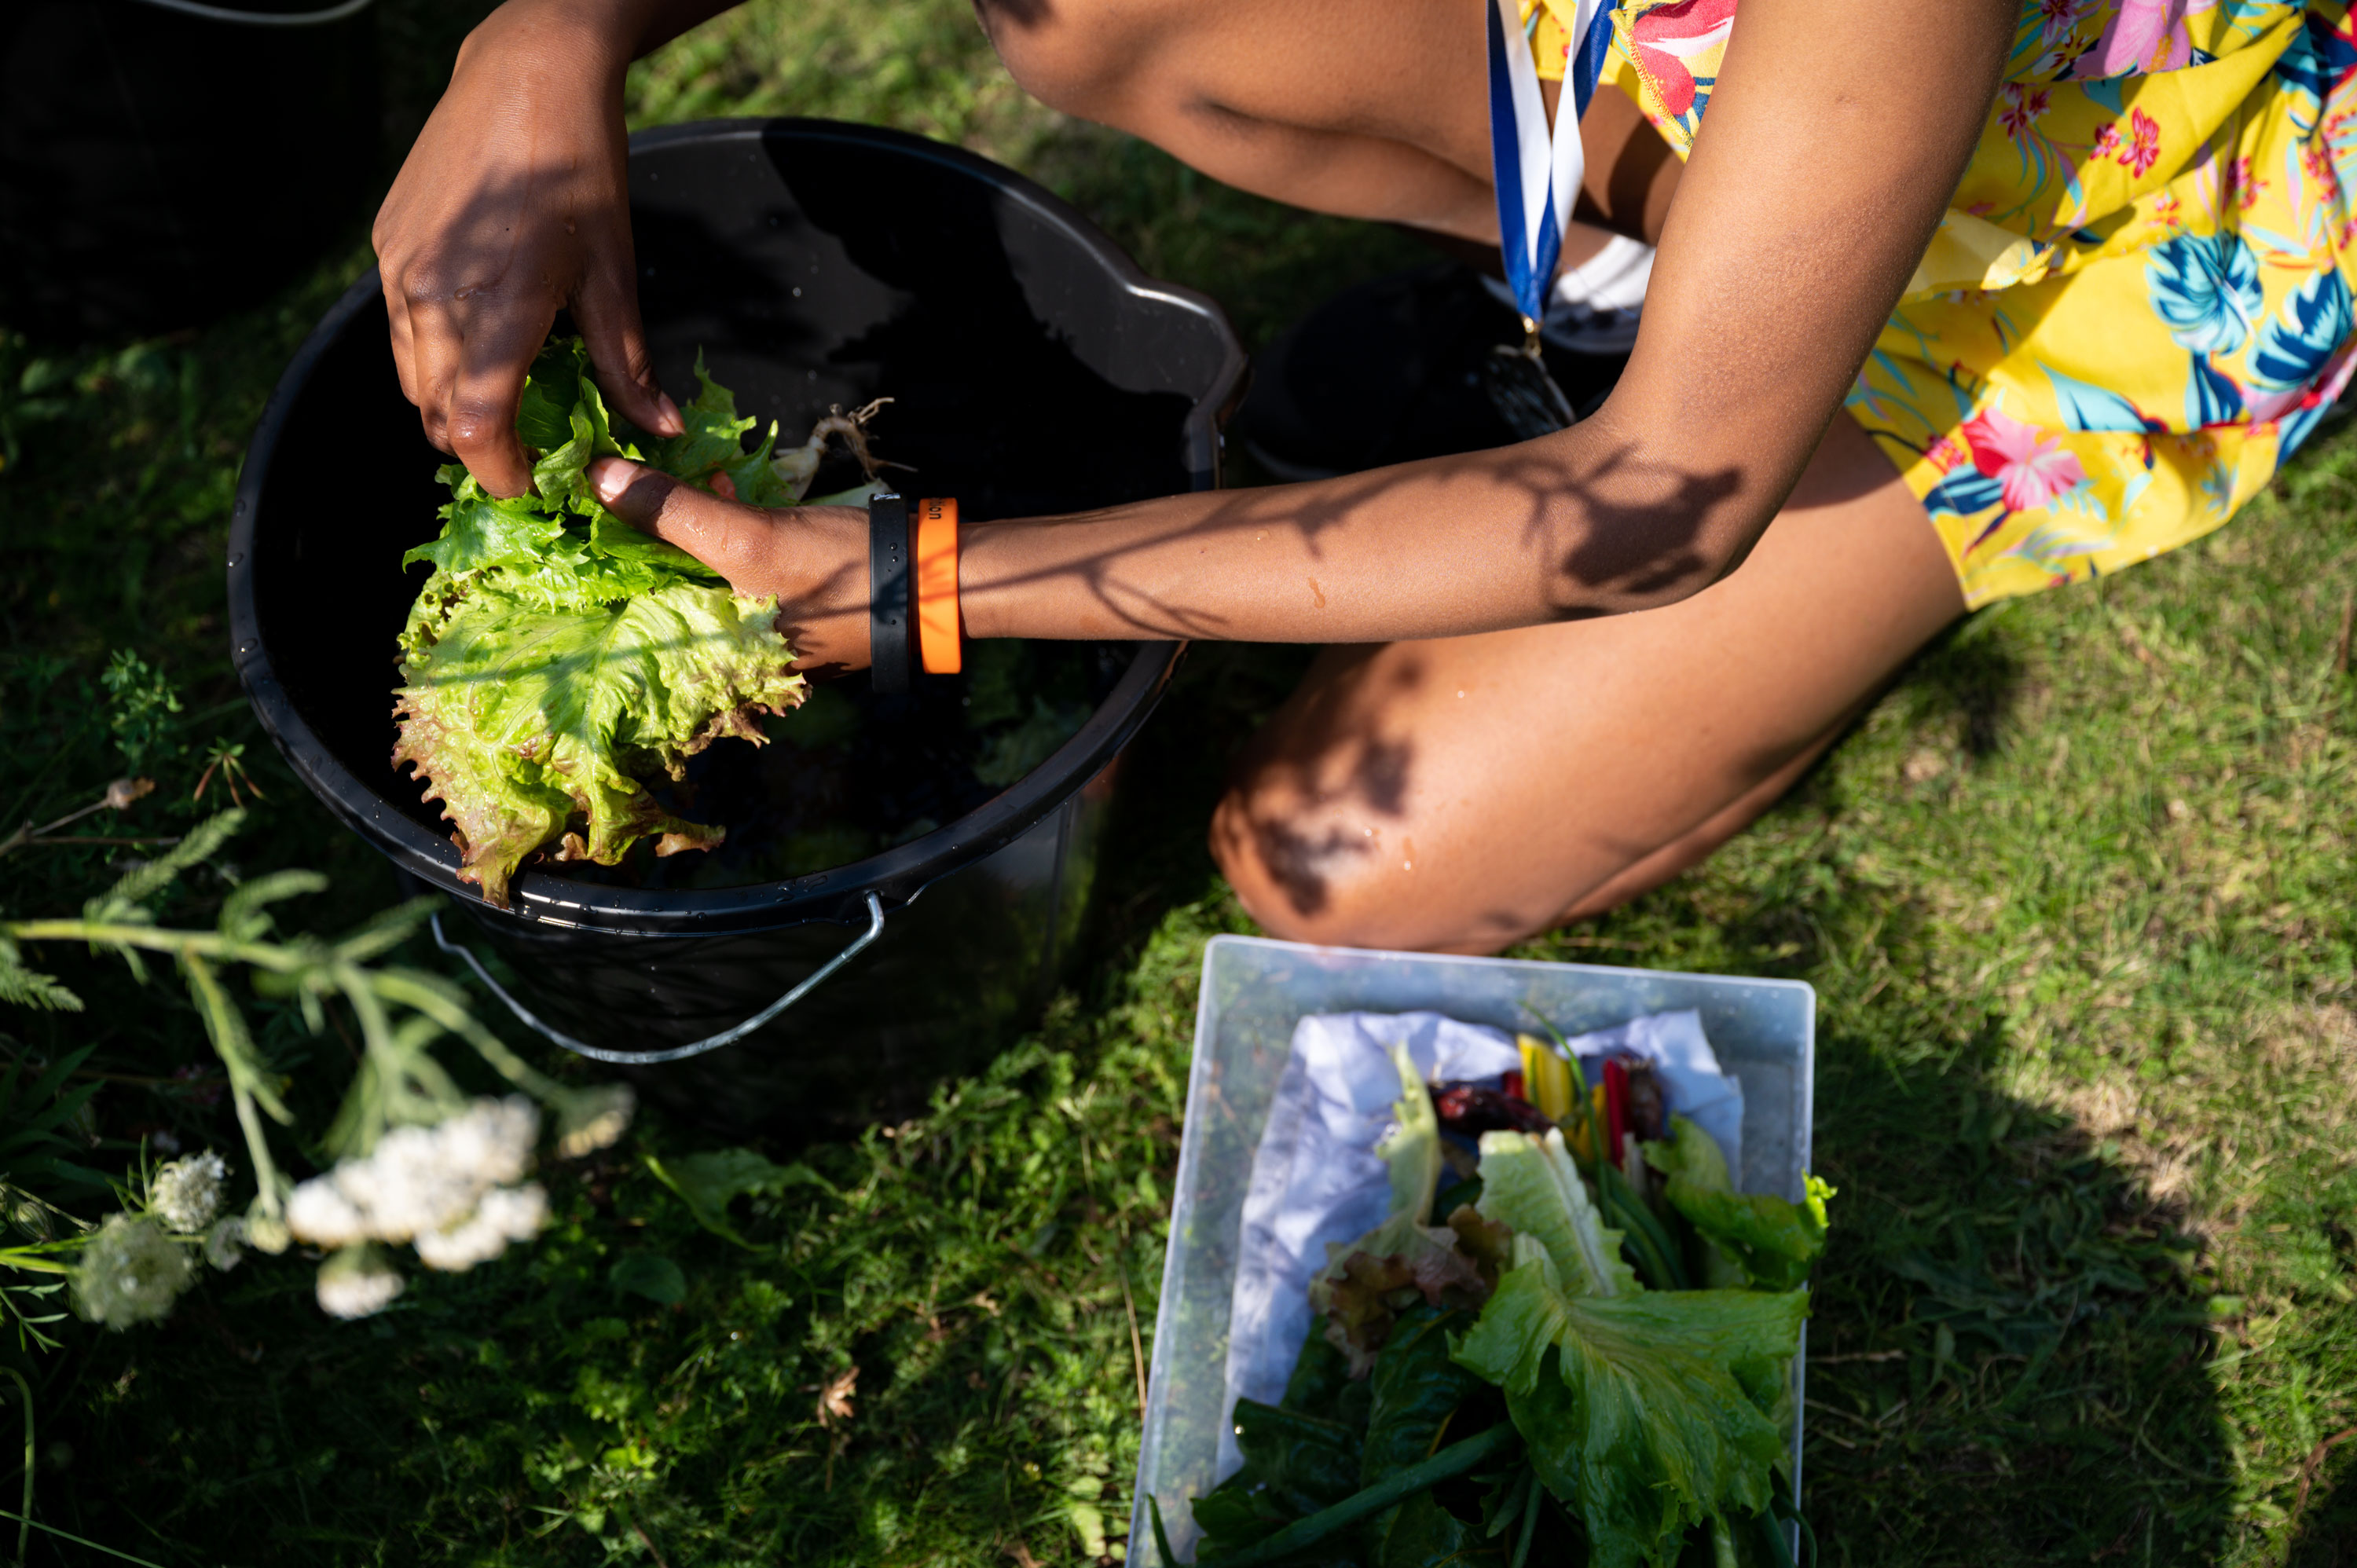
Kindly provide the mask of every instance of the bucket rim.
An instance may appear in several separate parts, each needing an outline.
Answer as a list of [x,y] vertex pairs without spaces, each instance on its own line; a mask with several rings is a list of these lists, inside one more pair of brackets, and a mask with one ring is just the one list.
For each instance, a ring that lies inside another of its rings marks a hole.
[[[1014,842],[1108,767],[1147,718],[1187,645],[1178,641],[1139,641],[1111,690],[1077,733],[1010,787],[933,832],[840,867],[773,882],[716,889],[636,889],[573,881],[535,866],[521,870],[510,885],[514,909],[502,912],[457,878],[457,846],[403,811],[389,789],[367,785],[328,748],[295,707],[277,674],[261,627],[253,564],[264,484],[296,403],[323,358],[382,296],[381,274],[374,266],[351,285],[307,337],[275,385],[248,446],[232,506],[226,564],[233,668],[264,728],[313,795],[397,865],[484,921],[587,929],[619,936],[685,938],[763,932],[815,921],[856,924],[871,890],[890,908],[907,906],[933,883]],[[781,136],[888,146],[983,180],[1068,235],[1132,295],[1202,317],[1222,343],[1222,360],[1183,422],[1190,489],[1217,486],[1219,427],[1243,383],[1245,356],[1223,311],[1208,295],[1151,278],[1071,206],[1013,170],[956,147],[885,127],[793,117],[709,120],[658,128],[631,137],[631,154],[683,143]],[[410,782],[387,765],[387,785]]]

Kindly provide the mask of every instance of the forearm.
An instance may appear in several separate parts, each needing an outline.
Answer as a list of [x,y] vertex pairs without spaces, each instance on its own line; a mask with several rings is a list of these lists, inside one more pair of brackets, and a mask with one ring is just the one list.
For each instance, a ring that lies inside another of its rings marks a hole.
[[1702,457],[1598,418],[1547,440],[1312,483],[1177,497],[1070,517],[969,525],[961,566],[961,603],[969,632],[978,637],[1111,638],[1172,637],[1240,640],[1351,642],[1460,635],[1660,606],[1700,590],[1742,556],[1773,513],[1789,479]]
[[457,62],[462,70],[470,56],[492,48],[506,58],[517,49],[554,51],[561,61],[604,68],[612,73],[702,22],[739,4],[742,0],[508,0],[468,34]]

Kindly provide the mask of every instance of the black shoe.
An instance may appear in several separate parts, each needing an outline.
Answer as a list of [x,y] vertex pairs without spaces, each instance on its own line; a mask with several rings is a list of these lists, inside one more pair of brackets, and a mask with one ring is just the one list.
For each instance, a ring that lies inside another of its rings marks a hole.
[[[1286,330],[1255,362],[1253,386],[1230,427],[1254,459],[1281,479],[1324,478],[1425,457],[1507,446],[1518,439],[1492,401],[1481,370],[1492,349],[1522,340],[1520,322],[1469,267],[1443,262],[1378,278],[1343,291]],[[1627,358],[1550,351],[1544,355],[1548,370],[1581,417],[1599,406],[1625,366]]]

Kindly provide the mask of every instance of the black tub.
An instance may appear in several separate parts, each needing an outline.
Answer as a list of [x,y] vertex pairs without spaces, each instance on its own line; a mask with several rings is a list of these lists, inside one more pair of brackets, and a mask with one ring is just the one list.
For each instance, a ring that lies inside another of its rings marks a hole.
[[0,307],[15,326],[47,339],[159,330],[195,324],[256,302],[307,268],[360,217],[378,172],[378,82],[371,0],[0,0]]
[[[700,817],[730,824],[732,848],[582,877],[528,867],[502,914],[455,879],[458,855],[413,780],[390,767],[393,639],[424,569],[404,578],[393,563],[436,530],[436,462],[395,381],[373,274],[339,301],[285,371],[253,439],[235,503],[228,566],[235,662],[265,726],[310,788],[410,877],[451,896],[471,918],[456,924],[506,960],[518,1008],[560,1043],[627,1064],[644,1091],[715,1124],[823,1131],[899,1112],[942,1074],[969,1066],[1044,996],[1082,917],[1115,757],[1149,712],[1179,651],[1170,643],[975,645],[981,674],[921,680],[909,698],[876,697],[860,676],[834,685],[838,740],[802,751],[791,718],[764,750],[726,741],[693,779]],[[686,124],[634,138],[630,174],[642,307],[663,384],[685,396],[698,349],[745,410],[798,431],[831,404],[895,397],[877,429],[885,455],[916,467],[910,490],[956,496],[970,519],[1054,511],[1214,485],[1219,418],[1240,381],[1243,358],[1222,314],[1199,295],[1149,281],[1078,213],[1020,177],[964,152],[877,128],[789,119]],[[1051,689],[1075,731],[1024,731],[1054,749],[1003,788],[979,781],[1023,760],[1002,734],[985,767],[963,726],[975,709],[1026,700],[1048,714]],[[865,950],[731,1049],[699,1051],[763,1015],[854,943]],[[827,843],[847,844],[850,863],[777,872]],[[810,827],[807,783],[839,822],[813,839]]]

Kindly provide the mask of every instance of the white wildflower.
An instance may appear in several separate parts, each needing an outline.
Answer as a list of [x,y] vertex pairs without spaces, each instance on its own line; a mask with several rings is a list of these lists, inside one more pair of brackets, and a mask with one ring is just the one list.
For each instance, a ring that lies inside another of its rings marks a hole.
[[242,1259],[247,1234],[247,1222],[239,1216],[225,1216],[215,1221],[206,1234],[203,1250],[206,1260],[217,1271],[225,1273],[236,1267]]
[[449,1142],[458,1146],[447,1152],[439,1127],[405,1126],[387,1133],[366,1160],[340,1162],[330,1176],[339,1193],[362,1213],[369,1236],[401,1242],[420,1232],[440,1229],[467,1214],[488,1184],[477,1176],[478,1154],[463,1132]]
[[510,1242],[530,1240],[546,1221],[547,1210],[546,1193],[537,1183],[517,1187],[499,1187],[486,1194],[475,1212],[457,1226],[417,1235],[414,1245],[421,1260],[433,1268],[458,1273],[502,1255]]
[[220,1154],[208,1150],[200,1154],[171,1161],[158,1170],[150,1187],[151,1208],[173,1231],[186,1233],[202,1232],[219,1212],[229,1167]]
[[339,1193],[334,1175],[310,1179],[297,1186],[286,1204],[285,1224],[293,1235],[309,1243],[330,1248],[342,1247],[369,1238],[368,1217]]
[[339,1162],[332,1172],[299,1185],[288,1206],[287,1221],[295,1235],[319,1245],[342,1246],[364,1240],[403,1241],[459,1227],[473,1214],[487,1193],[522,1177],[538,1132],[538,1112],[529,1100],[512,1095],[504,1100],[479,1100],[468,1110],[432,1126],[399,1126],[385,1134],[367,1158]]
[[110,1216],[83,1249],[71,1280],[73,1306],[87,1319],[121,1330],[136,1322],[158,1320],[168,1315],[175,1298],[188,1285],[195,1265],[186,1251],[152,1219],[119,1213]]
[[369,1316],[382,1310],[404,1292],[404,1282],[371,1246],[347,1247],[333,1253],[321,1266],[317,1276],[316,1291],[319,1306],[330,1316],[348,1320]]
[[617,1143],[630,1124],[635,1109],[635,1094],[628,1084],[615,1083],[579,1091],[567,1096],[561,1112],[555,1151],[559,1158],[575,1158]]

